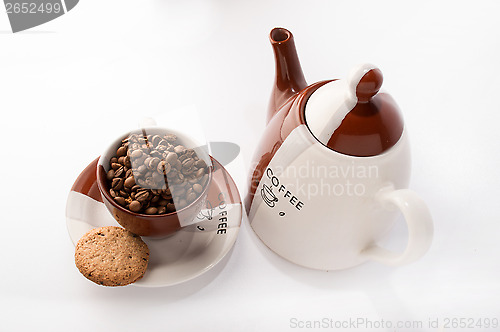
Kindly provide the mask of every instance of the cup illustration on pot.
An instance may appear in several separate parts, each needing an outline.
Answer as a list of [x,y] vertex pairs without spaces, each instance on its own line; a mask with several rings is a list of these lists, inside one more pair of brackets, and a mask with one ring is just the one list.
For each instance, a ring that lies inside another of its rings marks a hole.
[[[251,226],[260,239],[272,250],[287,260],[306,267],[323,270],[338,270],[352,267],[372,259],[390,265],[401,265],[415,261],[428,251],[433,238],[433,222],[427,207],[417,194],[408,189],[411,168],[409,143],[401,112],[391,95],[379,91],[383,81],[382,71],[371,63],[355,67],[346,79],[327,80],[307,85],[302,72],[291,33],[282,27],[271,30],[270,39],[274,51],[276,66],[276,79],[267,115],[267,128],[255,154],[246,204]],[[408,229],[408,242],[404,251],[399,253],[388,250],[376,244],[391,230],[400,212],[404,216]]]
[[272,208],[275,206],[276,202],[278,202],[278,198],[276,197],[272,191],[272,189],[269,185],[265,184],[264,184],[261,190],[261,194],[262,198],[267,205]]

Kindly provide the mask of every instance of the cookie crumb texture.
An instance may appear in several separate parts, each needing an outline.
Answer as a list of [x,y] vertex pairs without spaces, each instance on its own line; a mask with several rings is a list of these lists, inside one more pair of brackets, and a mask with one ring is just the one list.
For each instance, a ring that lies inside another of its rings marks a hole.
[[135,282],[144,276],[149,260],[149,250],[145,242],[138,236],[122,228],[113,226],[107,226],[94,229],[85,234],[78,242],[75,249],[75,263],[80,272],[88,279],[100,285],[107,286],[124,286]]

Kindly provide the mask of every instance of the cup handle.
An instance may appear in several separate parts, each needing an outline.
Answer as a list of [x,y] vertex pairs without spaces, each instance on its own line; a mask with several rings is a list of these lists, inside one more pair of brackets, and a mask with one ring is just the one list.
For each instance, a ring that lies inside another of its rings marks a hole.
[[427,252],[431,245],[433,236],[433,222],[428,208],[422,199],[414,192],[408,189],[404,189],[394,190],[394,188],[385,188],[378,193],[378,201],[387,209],[392,210],[399,209],[402,213],[406,221],[408,228],[408,242],[405,250],[401,253],[394,252],[374,244],[363,251],[369,258],[387,265],[397,266],[413,262],[421,257]]

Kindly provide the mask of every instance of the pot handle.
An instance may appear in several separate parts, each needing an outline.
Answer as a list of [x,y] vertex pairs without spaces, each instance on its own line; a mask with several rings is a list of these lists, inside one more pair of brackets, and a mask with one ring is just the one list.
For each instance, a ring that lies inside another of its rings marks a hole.
[[378,197],[379,202],[388,210],[400,209],[406,221],[408,228],[408,242],[405,250],[401,253],[394,252],[374,244],[363,251],[363,254],[368,256],[371,259],[387,265],[397,266],[413,262],[420,258],[427,252],[431,245],[433,236],[433,222],[428,208],[422,199],[414,192],[408,189],[404,189],[394,190],[394,188],[385,188],[379,192]]

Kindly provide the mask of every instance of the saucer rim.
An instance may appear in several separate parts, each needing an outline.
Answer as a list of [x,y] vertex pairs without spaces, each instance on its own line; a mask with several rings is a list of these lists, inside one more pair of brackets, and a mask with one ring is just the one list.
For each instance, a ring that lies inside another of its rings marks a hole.
[[[234,230],[224,237],[223,241],[222,248],[212,260],[194,273],[191,274],[184,278],[179,278],[178,280],[164,283],[143,283],[142,278],[130,285],[142,288],[154,288],[172,286],[180,284],[194,279],[202,275],[210,270],[222,261],[233,248],[239,233],[243,219],[243,203],[237,186],[234,180],[225,167],[214,158],[210,156],[213,162],[218,165],[225,174],[224,179],[231,181],[233,185],[228,188],[234,187],[235,190],[231,191],[233,197],[234,193],[236,193],[238,198],[237,202],[231,204],[238,207],[238,225],[233,227]],[[68,213],[70,198],[72,192],[82,195],[96,203],[104,205],[104,203],[90,196],[73,189],[75,184],[73,184],[66,201],[66,208],[65,212],[66,226],[69,238],[72,244],[76,246],[71,235],[70,228],[71,222],[76,219],[68,217]],[[169,237],[158,239],[146,237],[146,240],[161,241],[168,240]],[[212,176],[212,180],[207,189],[212,185],[218,185],[217,180]],[[83,169],[75,179],[75,183],[83,172]],[[93,227],[93,226],[82,220],[81,222]],[[95,160],[93,160],[86,167],[90,166]],[[215,239],[210,239],[210,245],[214,240]],[[194,232],[195,236],[199,232]],[[180,232],[183,230],[181,229],[176,232]]]

